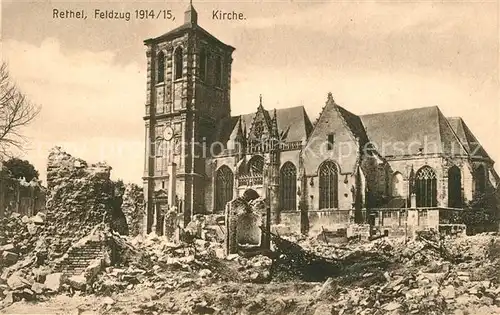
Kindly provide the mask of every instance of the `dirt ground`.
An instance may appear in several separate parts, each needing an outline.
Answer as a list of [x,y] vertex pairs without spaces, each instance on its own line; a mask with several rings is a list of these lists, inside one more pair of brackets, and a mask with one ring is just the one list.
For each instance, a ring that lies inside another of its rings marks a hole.
[[[79,315],[102,314],[169,314],[173,313],[188,314],[192,313],[205,314],[210,314],[215,311],[211,308],[203,309],[204,301],[211,305],[214,309],[223,314],[235,314],[234,310],[240,308],[239,314],[314,314],[316,308],[311,306],[311,299],[321,286],[321,283],[281,283],[259,284],[225,283],[209,285],[202,288],[195,288],[189,287],[177,292],[169,292],[160,298],[156,296],[154,290],[136,290],[125,292],[107,297],[92,295],[88,296],[76,295],[72,296],[64,295],[57,295],[44,301],[38,301],[34,303],[23,301],[18,302],[0,311],[0,314],[72,314]],[[225,313],[229,308],[234,311]]]

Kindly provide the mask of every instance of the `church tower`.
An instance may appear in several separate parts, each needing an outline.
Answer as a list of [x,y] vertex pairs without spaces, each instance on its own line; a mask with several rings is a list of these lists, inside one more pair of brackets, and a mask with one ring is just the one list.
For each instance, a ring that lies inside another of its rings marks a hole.
[[162,225],[163,217],[172,206],[176,206],[179,212],[183,214],[185,224],[190,221],[192,215],[204,211],[204,189],[206,180],[205,161],[210,151],[207,147],[213,142],[218,123],[230,117],[230,88],[232,55],[234,48],[223,43],[198,25],[198,15],[191,3],[184,15],[184,24],[158,37],[145,40],[147,60],[147,92],[145,108],[145,137],[144,194],[147,202],[144,229],[145,233],[156,232],[163,235]]

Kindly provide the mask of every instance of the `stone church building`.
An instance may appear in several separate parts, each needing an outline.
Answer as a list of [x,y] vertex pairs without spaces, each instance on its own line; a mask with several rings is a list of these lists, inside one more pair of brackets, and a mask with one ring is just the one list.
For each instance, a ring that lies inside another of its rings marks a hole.
[[327,212],[353,212],[361,216],[366,209],[437,208],[461,208],[477,194],[490,186],[496,187],[499,178],[493,167],[494,162],[480,145],[464,121],[458,117],[445,117],[437,106],[357,116],[335,102],[332,94],[325,91],[325,104],[317,120],[313,123],[302,106],[280,109],[266,108],[265,99],[256,95],[256,112],[232,117],[230,100],[232,55],[235,48],[223,43],[198,25],[197,11],[190,5],[180,26],[158,37],[145,40],[147,59],[147,93],[145,111],[145,141],[144,190],[147,201],[146,233],[153,231],[162,234],[162,222],[168,210],[174,205],[187,223],[194,214],[223,213],[226,203],[236,197],[245,195],[265,197],[270,203],[272,223],[293,223],[293,217],[300,219],[301,211],[310,217],[325,216]]

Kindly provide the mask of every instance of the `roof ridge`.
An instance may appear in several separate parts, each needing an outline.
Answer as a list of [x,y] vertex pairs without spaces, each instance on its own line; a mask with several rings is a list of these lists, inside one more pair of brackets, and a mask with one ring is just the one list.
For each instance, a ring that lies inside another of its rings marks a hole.
[[391,113],[395,113],[408,111],[425,109],[438,108],[439,110],[439,106],[435,105],[431,106],[427,106],[417,107],[406,109],[390,111],[383,112],[379,112],[366,114],[359,115],[357,116],[363,117],[367,116],[384,114]]

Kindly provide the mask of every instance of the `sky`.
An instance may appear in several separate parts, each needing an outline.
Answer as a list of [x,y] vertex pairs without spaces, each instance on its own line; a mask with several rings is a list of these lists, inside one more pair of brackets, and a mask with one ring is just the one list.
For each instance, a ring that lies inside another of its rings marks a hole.
[[[268,109],[304,105],[312,122],[317,118],[330,91],[337,103],[355,114],[363,114],[438,105],[445,116],[461,116],[494,160],[500,161],[500,147],[496,138],[499,130],[499,1],[313,1],[194,1],[200,25],[222,41],[236,48],[233,55],[231,95],[232,116],[256,110],[262,93],[264,107]],[[112,178],[141,183],[144,163],[144,106],[146,98],[146,58],[143,40],[160,35],[180,25],[189,1],[51,1],[22,1],[2,0],[1,49],[2,59],[8,63],[13,80],[28,97],[42,107],[40,115],[24,132],[31,143],[20,156],[34,163],[44,181],[49,149],[58,145],[71,154],[93,163],[104,160],[113,167]],[[133,12],[137,10],[172,10],[175,20],[99,20],[92,17],[95,9]],[[86,10],[87,20],[54,19],[53,10]],[[242,12],[247,19],[240,21],[212,20],[212,10],[217,10]]]

